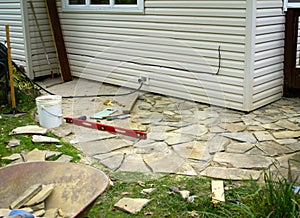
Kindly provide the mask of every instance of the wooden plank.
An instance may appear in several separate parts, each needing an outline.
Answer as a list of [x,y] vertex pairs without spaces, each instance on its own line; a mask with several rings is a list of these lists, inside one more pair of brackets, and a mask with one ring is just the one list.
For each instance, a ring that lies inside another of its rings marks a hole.
[[69,63],[68,59],[65,45],[62,32],[59,18],[56,3],[56,1],[49,0],[45,0],[46,4],[47,11],[54,41],[56,50],[57,52],[59,63],[61,71],[62,78],[64,82],[71,81],[72,77]]

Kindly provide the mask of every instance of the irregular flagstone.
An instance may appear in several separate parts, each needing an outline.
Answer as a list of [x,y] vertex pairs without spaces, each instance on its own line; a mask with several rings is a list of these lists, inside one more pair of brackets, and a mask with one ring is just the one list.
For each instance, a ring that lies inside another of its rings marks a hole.
[[248,151],[244,154],[253,155],[257,155],[266,156],[265,152],[259,149],[255,146],[250,150]]
[[291,138],[296,138],[300,137],[300,131],[290,131],[286,130],[288,131],[283,131],[273,132],[274,137],[278,139]]
[[194,168],[187,162],[183,163],[179,168],[177,168],[175,173],[181,175],[195,176],[198,175]]
[[191,125],[184,127],[183,127],[179,129],[174,131],[176,133],[186,134],[188,135],[199,136],[203,135],[208,132],[208,129],[203,125],[193,124],[195,125]]
[[61,140],[52,137],[37,135],[33,135],[32,138],[32,142],[36,142],[34,143],[38,142],[51,143],[59,143],[60,141]]
[[46,128],[40,127],[36,125],[30,125],[26,126],[18,127],[12,130],[9,134],[9,135],[22,134],[46,134],[47,130]]
[[125,155],[125,157],[118,171],[129,172],[151,172],[151,171],[146,165],[141,155],[135,154],[128,154],[130,155]]
[[7,147],[14,147],[19,146],[21,141],[18,139],[14,139],[16,138],[12,139],[8,142],[8,143]]
[[24,206],[28,206],[35,205],[42,202],[51,194],[54,189],[55,185],[54,184],[50,184],[48,185],[42,185],[42,187],[41,191],[40,191],[32,198],[24,204]]
[[194,118],[200,120],[205,120],[209,118],[212,118],[219,117],[219,114],[215,111],[210,110],[200,111],[196,110],[198,111],[194,111]]
[[24,160],[25,162],[38,161],[45,161],[46,156],[46,152],[40,150],[36,148],[31,151],[23,155]]
[[144,147],[153,143],[156,143],[154,142],[156,141],[147,139],[145,140],[140,140],[133,145],[133,147],[137,148],[142,147]]
[[263,116],[258,116],[253,119],[257,121],[258,121],[263,124],[267,124],[277,122],[275,121],[279,120],[273,117]]
[[192,166],[197,174],[201,174],[199,173],[204,170],[204,169],[210,165],[210,161],[196,161],[192,160],[192,162],[190,159],[189,163],[190,161],[190,166]]
[[21,154],[17,153],[15,153],[9,156],[3,157],[0,159],[13,161],[15,160],[22,159],[22,158]]
[[276,131],[277,130],[283,130],[284,128],[279,126],[274,123],[270,123],[266,124],[263,124],[261,125],[263,128]]
[[226,147],[226,152],[233,153],[245,153],[250,150],[254,147],[254,144],[250,143],[242,143],[234,142],[230,144]]
[[275,161],[272,158],[264,156],[257,155],[241,154],[233,153],[219,152],[214,155],[213,160],[213,161],[218,163],[221,164],[229,165],[236,168],[254,169],[258,169],[267,168]]
[[225,123],[219,124],[220,127],[225,129],[229,131],[230,132],[234,133],[235,132],[239,132],[244,131],[247,127],[247,126],[240,122],[236,123]]
[[173,152],[172,153],[164,154],[160,153],[152,154],[147,154],[143,155],[143,158],[146,164],[151,168],[154,173],[176,173],[178,169],[180,169],[185,163],[185,159],[184,159]]
[[298,141],[296,142],[291,144],[287,144],[286,146],[295,152],[300,151],[300,142]]
[[263,131],[266,129],[261,126],[255,125],[256,126],[252,125],[249,125],[251,126],[247,126],[247,131]]
[[10,204],[10,209],[18,209],[24,205],[24,203],[25,203],[38,193],[42,188],[42,185],[40,184],[35,184],[33,185],[32,185],[19,196]]
[[224,151],[226,146],[230,143],[230,140],[227,138],[222,136],[216,135],[216,136],[211,139],[212,140],[207,141],[207,143],[208,149],[210,154],[216,154],[214,153],[219,152]]
[[170,151],[169,146],[164,142],[154,142],[156,143],[149,144],[145,146],[139,147],[135,149],[135,153],[139,154],[143,154],[158,153],[169,153]]
[[[98,159],[101,164],[110,169],[114,171],[118,169],[121,165],[124,159],[125,155],[126,154],[105,154],[92,156],[96,159]],[[109,155],[111,156],[108,156]]]
[[226,113],[221,113],[219,116],[219,118],[221,118],[223,123],[234,123],[241,122],[241,115],[239,114],[228,113],[230,112]]
[[296,131],[296,130],[300,130],[300,127],[298,125],[291,122],[285,119],[284,120],[280,120],[275,123],[277,125],[286,129]]
[[174,145],[172,146],[175,152],[180,156],[187,159],[199,160],[203,161],[207,161],[211,160],[211,155],[210,155],[208,147],[207,142],[200,141],[194,141],[190,142],[181,144]]
[[123,211],[133,214],[135,214],[142,210],[151,200],[152,199],[134,198],[123,198],[121,199],[113,206]]
[[52,157],[61,155],[63,153],[54,151],[46,150],[45,151],[45,159],[48,159]]
[[92,129],[88,129],[83,127],[76,131],[75,130],[76,137],[69,142],[72,144],[74,144],[82,142],[86,142],[97,141],[107,139],[115,138],[116,136],[116,135],[106,132]]
[[224,136],[238,141],[252,143],[256,143],[257,141],[255,137],[254,137],[252,133],[248,132],[239,132],[235,133],[223,133],[222,135]]
[[257,140],[261,142],[262,141],[264,141],[275,140],[273,136],[267,131],[257,131],[253,133],[256,138],[257,138]]
[[163,132],[151,132],[147,134],[147,139],[151,140],[160,141],[164,141],[167,137],[166,133],[162,131]]
[[300,171],[300,159],[294,160],[296,159],[290,159],[288,163],[289,164],[288,171],[288,179],[291,181],[295,182],[295,185],[299,186],[300,184],[300,177],[299,179]]
[[72,156],[66,155],[62,154],[64,155],[62,155],[55,161],[60,162],[71,162],[73,158]]
[[291,122],[296,123],[300,123],[300,117],[298,113],[297,116],[290,117],[288,120]]
[[83,152],[88,155],[90,155],[92,156],[96,154],[101,154],[110,152],[133,145],[133,143],[134,142],[123,139],[116,138],[114,139],[103,140],[87,142],[83,143],[79,143],[76,147]]
[[278,162],[280,167],[287,168],[289,167],[288,162],[290,159],[293,160],[300,160],[300,152],[296,152],[296,153],[286,155],[279,157],[276,158],[277,162]]
[[177,133],[175,133],[173,134],[168,136],[168,137],[165,141],[167,144],[171,146],[172,145],[188,142],[193,141],[194,139],[194,137],[190,135],[185,135]]
[[274,141],[276,141],[276,142],[282,145],[286,145],[296,143],[297,141],[297,139],[279,139]]
[[169,132],[173,130],[177,130],[176,129],[175,127],[165,126],[151,126],[150,128],[150,132]]
[[261,150],[268,156],[278,156],[283,154],[287,154],[293,152],[292,150],[291,150],[287,147],[280,145],[277,143],[273,141],[267,141],[265,142],[257,143],[256,146]]
[[251,170],[245,169],[228,168],[222,167],[208,167],[199,174],[203,176],[219,179],[234,180],[249,180],[253,179],[254,180],[258,180],[262,172],[262,171]]
[[209,129],[211,133],[224,133],[225,131],[226,130],[218,126],[213,126]]

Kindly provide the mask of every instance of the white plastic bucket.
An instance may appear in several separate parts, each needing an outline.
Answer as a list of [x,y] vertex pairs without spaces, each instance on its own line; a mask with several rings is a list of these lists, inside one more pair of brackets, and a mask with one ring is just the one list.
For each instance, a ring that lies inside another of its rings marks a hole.
[[39,122],[40,126],[47,128],[54,128],[60,126],[62,123],[62,111],[61,107],[62,97],[58,95],[47,95],[45,96],[41,96],[36,98],[36,102],[38,114]]

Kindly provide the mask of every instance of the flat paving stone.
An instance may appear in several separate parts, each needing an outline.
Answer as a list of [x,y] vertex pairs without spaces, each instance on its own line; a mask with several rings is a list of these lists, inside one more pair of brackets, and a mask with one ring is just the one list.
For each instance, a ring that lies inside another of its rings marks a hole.
[[189,135],[185,135],[177,133],[173,133],[173,134],[168,136],[168,137],[165,141],[168,145],[172,146],[173,145],[187,142],[192,141],[195,139],[193,136]]
[[82,143],[78,143],[77,148],[86,154],[89,155],[94,156],[92,155],[106,153],[110,152],[133,145],[133,142],[131,141],[126,140],[122,139],[110,139],[106,140],[103,140],[93,141]]
[[211,155],[210,155],[208,146],[206,142],[198,141],[193,141],[187,143],[179,144],[172,146],[175,152],[180,156],[186,159],[190,159],[203,161],[207,161],[211,160]]
[[176,133],[190,135],[196,136],[198,137],[203,135],[208,132],[208,129],[203,125],[193,124],[195,125],[191,125],[184,127],[183,127],[179,129],[174,131]]
[[255,145],[251,143],[242,143],[234,142],[226,146],[226,152],[231,153],[245,153],[253,148]]
[[286,145],[286,146],[295,152],[296,152],[300,151],[300,142],[299,141],[289,144]]
[[159,153],[153,154],[147,154],[143,155],[143,158],[146,164],[151,168],[154,173],[176,173],[178,169],[180,169],[185,163],[185,159],[176,154],[177,153],[171,152],[173,153],[163,154]]
[[255,137],[254,137],[252,133],[248,132],[238,132],[236,133],[223,133],[222,135],[229,138],[242,142],[256,143],[257,141]]
[[292,153],[293,151],[287,147],[279,144],[273,141],[267,141],[265,142],[261,142],[256,144],[256,147],[261,150],[266,154],[264,155],[271,156],[279,156],[285,154]]
[[234,133],[235,132],[240,132],[244,131],[247,127],[246,125],[241,122],[237,122],[239,123],[227,123],[219,124],[220,127],[225,129],[230,132]]
[[125,155],[124,159],[120,167],[117,171],[128,172],[145,172],[143,173],[151,172],[151,171],[146,165],[141,155],[135,154],[127,154],[129,155]]
[[262,141],[264,141],[275,140],[273,136],[267,131],[256,131],[253,133],[254,135],[257,139],[257,140],[261,142]]
[[272,158],[263,156],[256,155],[242,154],[219,152],[214,155],[213,160],[213,161],[223,165],[231,166],[236,168],[253,169],[259,169],[268,168],[274,161]]
[[283,131],[273,132],[274,137],[278,139],[291,138],[296,138],[300,137],[300,131],[293,131],[285,130],[287,131]]
[[142,210],[151,200],[150,199],[138,198],[123,198],[121,199],[113,206],[119,209],[128,213],[135,214]]
[[225,151],[225,147],[229,144],[230,144],[230,140],[228,138],[221,136],[217,135],[215,136],[211,139],[212,140],[207,141],[208,150],[210,154],[215,154],[217,152]]
[[284,128],[279,126],[274,123],[268,123],[266,124],[262,124],[261,126],[266,129],[270,130],[274,130],[274,131],[278,130],[282,130],[286,128]]
[[110,153],[108,157],[108,154],[96,155],[92,157],[96,159],[107,168],[112,170],[114,171],[118,169],[121,165],[124,159],[125,155],[126,154],[120,154],[122,153],[116,154],[112,154]]
[[275,123],[275,124],[286,129],[294,131],[299,130],[300,130],[300,126],[287,120],[280,120]]
[[253,179],[254,180],[258,180],[262,172],[262,171],[253,170],[243,169],[230,168],[220,167],[208,167],[200,173],[200,175],[208,177],[221,179],[232,180],[249,180]]
[[169,153],[170,151],[169,146],[164,142],[155,142],[151,144],[147,144],[146,146],[142,146],[138,147],[135,149],[135,153],[139,154],[143,154],[160,153]]

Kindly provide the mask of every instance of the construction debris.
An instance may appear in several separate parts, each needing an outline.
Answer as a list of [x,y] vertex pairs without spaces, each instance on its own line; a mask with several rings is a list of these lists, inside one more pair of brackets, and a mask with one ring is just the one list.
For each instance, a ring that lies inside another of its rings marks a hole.
[[119,209],[129,213],[134,214],[138,213],[143,208],[151,201],[151,199],[135,198],[123,198],[119,200],[114,206]]
[[32,142],[37,142],[52,143],[58,143],[61,141],[57,139],[56,138],[44,136],[38,135],[33,135],[32,138]]
[[212,195],[211,193],[212,199],[212,203],[215,204],[219,203],[220,202],[225,202],[224,185],[224,184],[223,180],[212,180],[211,183]]
[[47,130],[48,129],[35,125],[30,125],[26,126],[18,127],[12,130],[9,134],[9,135],[24,134],[42,134],[40,135],[46,134]]

